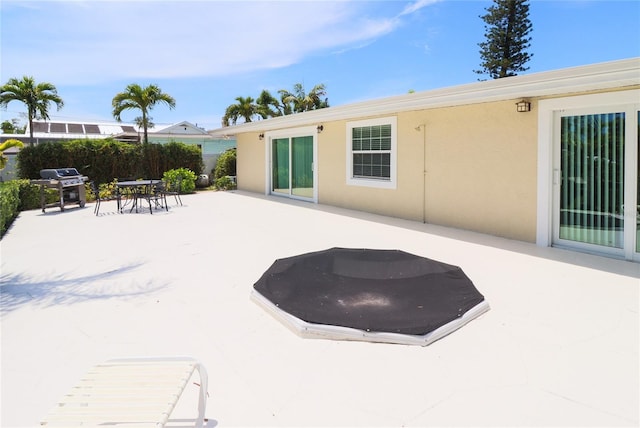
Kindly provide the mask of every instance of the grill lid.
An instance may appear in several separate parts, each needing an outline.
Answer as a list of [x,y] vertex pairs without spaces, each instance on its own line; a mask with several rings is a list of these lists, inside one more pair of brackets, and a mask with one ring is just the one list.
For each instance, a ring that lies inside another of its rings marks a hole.
[[76,168],[60,168],[58,169],[41,169],[40,174],[41,178],[46,179],[58,179],[68,177],[73,177],[81,175]]

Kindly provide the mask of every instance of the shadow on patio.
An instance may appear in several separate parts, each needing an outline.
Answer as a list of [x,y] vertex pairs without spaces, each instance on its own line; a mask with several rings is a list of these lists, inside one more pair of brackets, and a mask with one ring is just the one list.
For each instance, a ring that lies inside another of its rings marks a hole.
[[66,274],[37,278],[25,274],[1,275],[0,280],[0,299],[1,315],[4,316],[28,303],[47,306],[78,303],[90,300],[134,297],[163,290],[168,284],[155,284],[151,281],[144,284],[129,284],[125,287],[111,286],[115,283],[108,282],[109,288],[99,281],[118,279],[142,267],[144,263],[137,263],[98,273],[79,277],[71,277]]

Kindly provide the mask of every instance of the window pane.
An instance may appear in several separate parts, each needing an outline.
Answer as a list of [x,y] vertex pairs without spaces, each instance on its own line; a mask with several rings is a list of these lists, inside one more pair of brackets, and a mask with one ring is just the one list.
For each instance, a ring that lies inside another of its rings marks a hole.
[[367,150],[365,151],[374,150],[378,151],[383,150],[391,150],[391,125],[382,125],[378,126],[374,126],[355,128],[352,129],[352,150]]
[[386,137],[382,139],[380,149],[383,150],[391,150],[391,139],[390,137]]
[[272,142],[272,191],[280,193],[289,193],[289,138],[284,138],[282,139],[274,139]]
[[374,154],[353,154],[353,173],[354,177],[379,178],[386,179],[390,179],[390,154]]
[[313,136],[305,136],[303,137],[294,137],[291,141],[291,155],[292,159],[291,172],[291,191],[293,195],[308,197],[313,197]]

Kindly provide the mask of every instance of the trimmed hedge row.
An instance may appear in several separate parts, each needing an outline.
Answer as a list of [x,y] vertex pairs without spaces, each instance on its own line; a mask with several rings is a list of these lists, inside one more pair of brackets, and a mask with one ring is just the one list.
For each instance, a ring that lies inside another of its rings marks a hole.
[[100,183],[107,183],[119,178],[133,179],[138,178],[161,178],[165,172],[173,169],[184,168],[200,172],[204,167],[200,149],[196,146],[189,145],[179,142],[173,142],[165,144],[148,144],[136,145],[116,141],[112,139],[106,139],[94,140],[87,139],[64,142],[44,143],[23,148],[18,154],[17,161],[18,177],[26,179],[32,179],[39,178],[40,169],[74,167],[82,174],[87,176],[93,181]]
[[20,202],[19,195],[19,185],[14,181],[10,181],[5,183],[0,183],[0,236],[3,236],[8,227],[13,221],[19,211],[18,208]]
[[[13,180],[5,182],[0,182],[0,237],[4,235],[6,231],[21,211],[35,209],[41,207],[40,198],[40,187],[35,185],[30,184],[29,180],[24,179],[22,180]],[[56,189],[45,189],[45,197],[46,203],[52,203],[56,201],[58,196]]]

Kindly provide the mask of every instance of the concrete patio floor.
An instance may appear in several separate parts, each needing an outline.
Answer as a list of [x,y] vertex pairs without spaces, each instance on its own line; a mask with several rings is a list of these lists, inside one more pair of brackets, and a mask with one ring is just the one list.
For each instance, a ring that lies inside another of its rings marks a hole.
[[[116,214],[115,203],[103,203],[100,216],[93,215],[93,203],[82,209],[22,212],[1,243],[1,426],[34,426],[92,365],[117,357],[186,355],[200,359],[209,373],[208,426],[394,426],[639,426],[639,315],[640,264],[529,244],[468,232],[285,199],[240,192],[205,192],[182,197],[185,206],[174,206],[167,212]],[[427,347],[299,338],[249,299],[251,287],[275,259],[333,247],[399,249],[462,267],[491,305],[491,310],[454,333]],[[195,418],[197,386],[190,384],[173,417]]]

